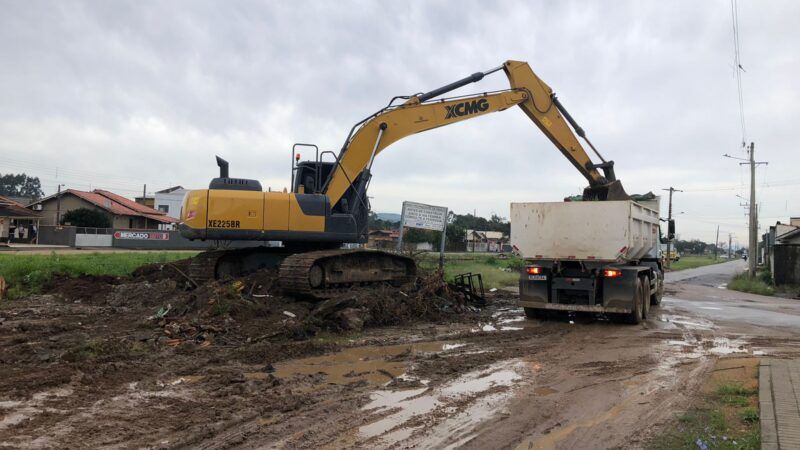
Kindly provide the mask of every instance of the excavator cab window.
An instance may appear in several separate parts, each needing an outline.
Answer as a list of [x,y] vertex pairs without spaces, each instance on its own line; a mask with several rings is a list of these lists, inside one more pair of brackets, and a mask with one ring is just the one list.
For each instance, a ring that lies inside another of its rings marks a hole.
[[301,185],[303,188],[303,192],[307,194],[316,193],[320,193],[323,184],[334,167],[335,162],[326,162],[305,161],[297,163],[296,167],[295,184],[292,188],[293,192],[298,193]]

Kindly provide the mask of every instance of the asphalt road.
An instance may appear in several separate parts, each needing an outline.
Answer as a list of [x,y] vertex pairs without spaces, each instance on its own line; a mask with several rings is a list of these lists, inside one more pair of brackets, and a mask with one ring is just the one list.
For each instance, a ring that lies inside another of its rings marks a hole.
[[711,285],[716,286],[727,282],[736,273],[744,271],[747,267],[747,263],[741,259],[728,262],[704,266],[692,269],[683,270],[672,272],[668,272],[665,277],[667,282],[685,282],[691,284]]
[[794,336],[800,328],[800,300],[756,295],[726,289],[727,283],[734,274],[745,270],[747,264],[741,260],[668,273],[665,297],[661,308],[665,310],[673,310],[711,322],[718,328],[742,333],[747,332],[762,336]]

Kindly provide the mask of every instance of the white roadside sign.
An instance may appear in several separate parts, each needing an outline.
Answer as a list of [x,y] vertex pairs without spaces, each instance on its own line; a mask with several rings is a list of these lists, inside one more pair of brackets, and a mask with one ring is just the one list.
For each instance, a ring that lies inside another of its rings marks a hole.
[[445,228],[447,218],[448,208],[407,201],[403,201],[403,226],[430,230],[441,231]]

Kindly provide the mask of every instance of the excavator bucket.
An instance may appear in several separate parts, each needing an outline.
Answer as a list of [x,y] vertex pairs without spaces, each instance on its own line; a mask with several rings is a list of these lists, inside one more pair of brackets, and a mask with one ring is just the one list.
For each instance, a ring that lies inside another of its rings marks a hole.
[[590,186],[584,189],[583,196],[583,201],[597,201],[630,200],[630,196],[625,191],[619,179],[606,184],[597,186]]

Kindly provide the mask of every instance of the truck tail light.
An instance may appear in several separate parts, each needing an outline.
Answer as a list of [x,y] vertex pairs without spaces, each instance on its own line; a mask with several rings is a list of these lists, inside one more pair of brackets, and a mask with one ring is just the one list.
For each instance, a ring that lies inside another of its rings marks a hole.
[[543,273],[543,271],[541,267],[535,266],[529,266],[527,267],[526,268],[526,272],[531,275],[539,275]]
[[621,270],[613,269],[604,269],[603,272],[603,277],[608,278],[616,278],[622,276],[622,274]]

